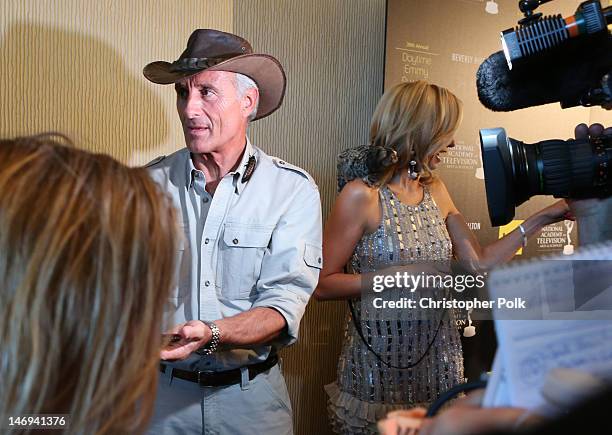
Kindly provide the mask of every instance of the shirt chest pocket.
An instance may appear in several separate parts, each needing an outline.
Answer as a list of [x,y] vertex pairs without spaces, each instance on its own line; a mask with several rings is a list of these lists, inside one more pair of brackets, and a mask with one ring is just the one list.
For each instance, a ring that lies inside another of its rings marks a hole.
[[220,297],[226,299],[249,299],[257,295],[256,284],[261,272],[262,262],[266,251],[269,245],[274,226],[253,225],[245,224],[226,223],[220,243],[217,265],[217,290]]

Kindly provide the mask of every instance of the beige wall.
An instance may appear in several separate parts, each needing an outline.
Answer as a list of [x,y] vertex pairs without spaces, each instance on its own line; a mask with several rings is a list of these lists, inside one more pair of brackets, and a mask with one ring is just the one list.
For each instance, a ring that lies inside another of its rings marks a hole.
[[[319,0],[297,1],[269,0],[237,0],[234,4],[234,31],[250,40],[254,47],[277,56],[286,69],[288,80],[288,91],[282,108],[276,115],[253,124],[250,134],[253,141],[269,153],[279,156],[308,170],[319,184],[325,218],[336,195],[336,156],[343,149],[367,142],[370,117],[382,92],[384,51],[385,0]],[[298,435],[331,433],[327,420],[326,401],[323,385],[334,381],[344,326],[345,303],[311,301],[302,322],[299,342],[283,352],[284,370],[294,409],[295,431]]]
[[[366,142],[369,119],[382,90],[383,78],[385,0],[194,0],[164,1],[130,0],[21,0],[0,2],[0,105],[0,133],[2,137],[54,130],[68,133],[82,148],[110,154],[128,164],[142,164],[161,154],[167,154],[185,145],[174,107],[174,93],[172,88],[150,84],[140,73],[146,63],[157,59],[174,60],[183,49],[192,29],[209,27],[238,33],[251,41],[255,49],[271,53],[280,59],[287,71],[288,90],[282,109],[274,115],[254,124],[249,132],[252,140],[268,152],[306,168],[316,179],[321,189],[324,215],[328,213],[335,194],[335,158],[339,150]],[[344,318],[344,303],[309,304],[302,326],[300,343],[284,352],[284,365],[295,414],[296,434],[329,433],[323,385],[334,380]]]
[[11,1],[3,0],[0,4],[0,102],[2,109],[0,116],[0,135],[5,136],[55,130],[67,133],[81,146],[90,150],[108,153],[129,164],[142,164],[160,154],[168,153],[184,145],[174,106],[174,94],[168,88],[151,84],[142,77],[142,66],[151,61],[161,59],[175,59],[182,50],[192,29],[199,27],[209,27],[232,31],[232,1],[208,0],[152,1],[140,0],[127,1],[111,0],[25,0]]

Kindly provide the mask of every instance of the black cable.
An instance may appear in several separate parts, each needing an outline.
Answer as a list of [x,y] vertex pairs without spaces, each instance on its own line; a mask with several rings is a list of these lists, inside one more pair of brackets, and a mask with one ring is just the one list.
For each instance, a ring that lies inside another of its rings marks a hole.
[[423,353],[417,361],[406,366],[395,366],[382,359],[381,355],[377,353],[367,341],[365,338],[361,329],[361,325],[357,322],[352,300],[348,299],[348,303],[353,323],[358,334],[362,341],[371,353],[383,364],[388,367],[401,370],[411,369],[417,366],[425,357],[428,353],[436,339],[447,313],[447,309],[444,309],[434,336]]
[[426,414],[426,417],[431,417],[435,415],[444,404],[455,396],[460,393],[465,392],[471,391],[476,389],[485,388],[487,384],[487,380],[479,380],[477,381],[469,382],[462,384],[456,385],[440,395],[429,407]]

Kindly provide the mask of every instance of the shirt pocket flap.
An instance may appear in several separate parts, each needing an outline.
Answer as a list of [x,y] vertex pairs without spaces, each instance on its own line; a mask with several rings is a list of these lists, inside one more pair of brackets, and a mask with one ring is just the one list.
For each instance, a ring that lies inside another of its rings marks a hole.
[[307,265],[318,269],[322,268],[322,248],[313,244],[306,243],[304,251],[304,260]]
[[184,251],[185,249],[186,242],[185,237],[183,234],[180,234],[176,242],[176,247],[178,251]]
[[188,223],[181,222],[180,227],[179,225],[180,230],[177,241],[176,242],[176,246],[178,251],[184,251],[188,245],[189,235],[189,227]]
[[229,247],[256,248],[263,248],[267,247],[270,241],[272,230],[272,228],[256,227],[248,227],[250,228],[241,227],[225,226],[223,238],[225,244]]

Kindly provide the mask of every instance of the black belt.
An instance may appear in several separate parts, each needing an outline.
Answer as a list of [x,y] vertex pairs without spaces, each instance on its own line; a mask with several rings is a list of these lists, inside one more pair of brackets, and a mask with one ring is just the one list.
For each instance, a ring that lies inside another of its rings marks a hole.
[[[219,387],[237,384],[241,382],[242,376],[240,368],[226,371],[191,371],[174,368],[160,362],[160,372],[165,373],[167,368],[172,369],[171,375],[174,377],[196,383],[205,387]],[[248,366],[249,380],[253,380],[259,374],[268,370],[277,364],[278,360],[277,355],[271,355],[265,361]]]

